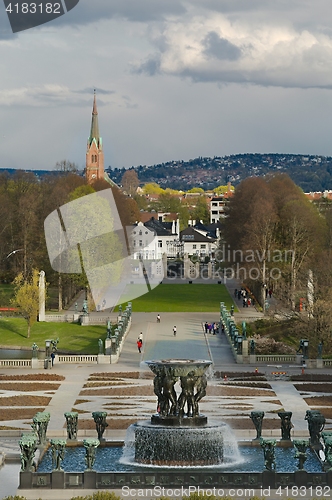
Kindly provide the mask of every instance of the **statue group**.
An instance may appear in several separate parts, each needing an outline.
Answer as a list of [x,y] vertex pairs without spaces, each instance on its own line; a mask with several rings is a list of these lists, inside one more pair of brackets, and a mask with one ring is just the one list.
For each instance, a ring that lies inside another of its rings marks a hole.
[[[195,417],[199,416],[199,402],[206,394],[207,380],[205,375],[197,376],[194,371],[190,371],[187,375],[176,377],[170,369],[168,373],[160,373],[155,376],[154,381],[154,391],[158,398],[158,413],[163,417],[173,416],[184,417]],[[178,398],[174,386],[178,380],[180,379],[181,391]]]

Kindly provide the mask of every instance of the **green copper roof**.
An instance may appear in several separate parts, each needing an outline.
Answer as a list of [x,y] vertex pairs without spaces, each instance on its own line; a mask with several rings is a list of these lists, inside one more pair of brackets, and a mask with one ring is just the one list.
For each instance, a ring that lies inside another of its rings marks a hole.
[[98,146],[101,145],[101,139],[99,134],[98,115],[96,100],[96,94],[94,91],[94,97],[92,114],[91,129],[89,139],[88,141],[90,146],[94,138],[96,141]]

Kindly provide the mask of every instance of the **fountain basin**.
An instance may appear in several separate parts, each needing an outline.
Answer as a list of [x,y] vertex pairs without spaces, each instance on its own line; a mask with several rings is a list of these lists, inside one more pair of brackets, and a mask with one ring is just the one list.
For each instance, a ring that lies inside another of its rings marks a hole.
[[[108,442],[105,446],[97,449],[96,462],[94,468],[97,473],[123,474],[138,473],[147,473],[162,474],[166,471],[187,471],[192,474],[194,472],[201,472],[207,476],[213,471],[218,471],[219,475],[224,473],[231,474],[245,474],[261,473],[264,469],[264,458],[261,448],[257,446],[252,446],[252,442],[247,446],[243,444],[239,447],[240,451],[240,460],[235,463],[224,463],[218,466],[204,466],[175,468],[162,466],[152,466],[145,464],[139,464],[135,462],[132,455],[131,459],[128,453],[124,458],[124,451],[123,447],[108,446]],[[85,450],[81,443],[77,444],[66,449],[62,467],[66,473],[84,473],[85,467]],[[293,448],[285,448],[277,446],[276,453],[277,473],[295,473],[297,470],[297,461],[294,457],[295,452]],[[310,450],[308,450],[308,459],[305,464],[305,469],[308,473],[315,474],[321,473],[323,482],[326,473],[322,473],[322,467],[316,455]],[[51,449],[49,449],[43,457],[38,467],[36,474],[41,475],[53,471]],[[6,465],[0,472],[6,471]]]
[[203,427],[199,427],[195,426],[191,427],[173,426],[170,433],[169,426],[157,425],[146,421],[133,424],[135,439],[135,462],[154,465],[185,466],[220,465],[224,460],[224,437],[228,427],[226,424],[208,424]]
[[213,363],[209,360],[198,360],[176,359],[168,359],[164,360],[149,360],[145,362],[151,370],[155,375],[170,375],[176,377],[185,377],[189,375],[189,373],[194,372],[195,376],[203,376],[206,371]]

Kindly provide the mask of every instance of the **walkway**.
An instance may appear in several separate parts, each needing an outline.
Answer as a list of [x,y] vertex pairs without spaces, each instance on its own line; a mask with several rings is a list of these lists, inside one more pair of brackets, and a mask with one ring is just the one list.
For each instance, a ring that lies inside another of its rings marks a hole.
[[277,381],[275,382],[269,382],[272,388],[285,411],[292,411],[292,422],[294,427],[298,432],[303,431],[304,433],[308,432],[308,428],[307,421],[304,420],[305,415],[307,410],[310,410],[310,408],[304,400],[299,391],[297,391],[291,382],[283,381]]

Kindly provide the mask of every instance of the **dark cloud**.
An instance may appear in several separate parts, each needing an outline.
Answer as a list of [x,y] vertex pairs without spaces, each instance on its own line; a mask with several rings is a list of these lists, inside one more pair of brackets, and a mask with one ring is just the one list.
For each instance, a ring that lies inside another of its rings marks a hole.
[[[53,27],[67,25],[75,26],[84,25],[113,18],[122,18],[134,22],[147,22],[163,20],[165,16],[172,15],[178,16],[183,15],[186,11],[181,0],[92,0],[80,0],[77,6],[67,13],[52,21],[51,23]],[[0,39],[12,38],[18,35],[13,35],[5,9],[1,1],[0,6]],[[38,29],[44,27],[42,25],[33,29]]]
[[168,15],[183,15],[186,11],[181,0],[94,0],[80,0],[79,4],[65,16],[63,16],[54,21],[57,25],[82,25],[98,21],[119,17],[135,22],[146,22],[162,20]]
[[145,61],[138,66],[133,68],[132,71],[133,73],[142,74],[148,74],[149,76],[153,76],[160,72],[160,57],[157,53],[156,55],[149,56]]
[[221,60],[226,60],[235,61],[241,57],[241,49],[224,38],[221,38],[216,32],[212,31],[204,38],[203,45],[206,47],[204,51],[206,55],[214,57]]

